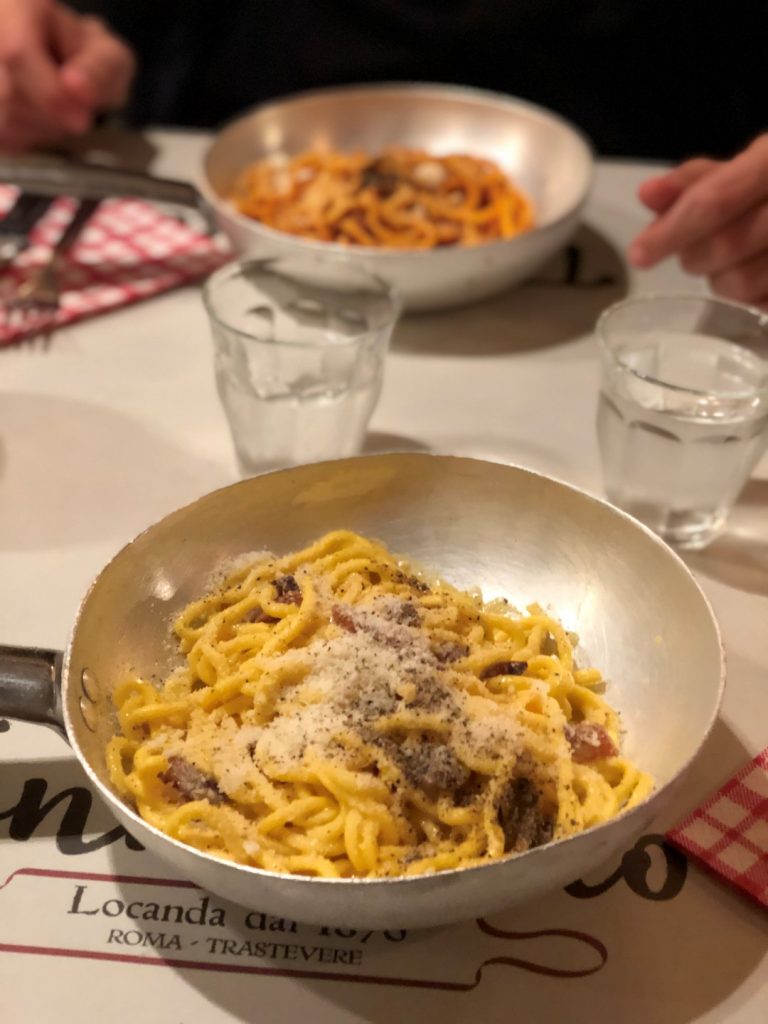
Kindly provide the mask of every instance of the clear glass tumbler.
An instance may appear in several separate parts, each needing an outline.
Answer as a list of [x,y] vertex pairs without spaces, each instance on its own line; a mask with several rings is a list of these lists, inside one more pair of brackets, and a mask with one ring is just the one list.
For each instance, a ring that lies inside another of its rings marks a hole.
[[605,489],[608,499],[647,524],[671,544],[686,549],[702,548],[721,531],[740,491],[768,445],[768,317],[757,310],[701,296],[648,295],[623,301],[604,311],[596,326],[603,364],[597,423]]
[[213,330],[217,387],[228,420],[241,473],[248,475],[286,466],[358,454],[382,387],[385,354],[401,307],[398,298],[384,281],[348,263],[323,263],[309,257],[240,261],[224,266],[209,279],[204,290],[204,301]]

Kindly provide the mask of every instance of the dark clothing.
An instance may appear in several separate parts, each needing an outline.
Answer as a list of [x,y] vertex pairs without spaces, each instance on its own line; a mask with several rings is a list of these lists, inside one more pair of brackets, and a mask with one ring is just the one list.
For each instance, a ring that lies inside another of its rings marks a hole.
[[760,44],[768,23],[763,0],[736,0],[708,3],[703,0],[70,0],[76,8],[98,12],[138,51],[140,66],[131,112],[137,123],[215,126],[259,102],[295,91],[343,83],[411,80],[458,83],[497,90],[547,106],[578,124],[602,154],[676,160],[696,153],[730,156],[768,125],[768,106]]

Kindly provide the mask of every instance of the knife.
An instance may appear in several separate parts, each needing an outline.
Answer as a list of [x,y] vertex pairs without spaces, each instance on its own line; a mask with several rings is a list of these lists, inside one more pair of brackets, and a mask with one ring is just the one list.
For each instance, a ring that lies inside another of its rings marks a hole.
[[187,182],[156,177],[147,173],[85,162],[25,154],[14,156],[0,153],[0,183],[14,184],[23,190],[43,195],[56,196],[65,195],[80,199],[106,199],[116,196],[131,197],[195,209],[203,218],[210,234],[217,231],[216,218],[211,208],[195,186]]
[[186,182],[154,177],[146,173],[90,163],[28,156],[10,156],[0,153],[0,183],[13,184],[28,191],[51,196],[65,195],[83,199],[105,199],[116,196],[127,196],[192,207],[205,211],[206,207],[200,194],[194,186]]

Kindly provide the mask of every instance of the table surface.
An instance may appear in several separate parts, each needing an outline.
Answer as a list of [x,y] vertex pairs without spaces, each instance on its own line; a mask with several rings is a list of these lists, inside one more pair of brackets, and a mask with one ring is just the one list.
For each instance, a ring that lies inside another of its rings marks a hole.
[[[46,729],[0,722],[0,989],[13,1022],[94,1020],[133,1021],[416,1021],[431,1012],[451,1021],[579,1021],[620,1014],[626,1022],[754,1022],[768,1018],[768,920],[764,912],[661,844],[663,831],[766,745],[768,648],[761,640],[768,611],[768,461],[764,460],[739,502],[726,533],[706,551],[687,558],[720,618],[728,659],[728,684],[721,716],[672,813],[619,864],[609,864],[576,886],[483,923],[401,936],[340,936],[274,919],[245,922],[243,911],[216,901],[225,923],[189,917],[181,926],[137,925],[119,914],[118,900],[149,900],[200,908],[201,893],[155,885],[170,873],[148,854],[130,849],[104,807],[92,802],[83,774],[62,740]],[[197,288],[188,288],[59,332],[47,347],[39,342],[0,351],[0,636],[5,644],[63,648],[80,599],[96,572],[130,538],[169,511],[237,477],[228,431],[215,391],[208,329]],[[634,193],[653,167],[625,162],[603,162],[574,244],[528,284],[480,306],[403,320],[394,337],[381,401],[373,417],[367,450],[433,450],[522,464],[601,493],[594,423],[598,366],[592,327],[599,311],[626,293],[702,289],[671,263],[640,276],[626,267],[621,253],[645,219]],[[187,178],[207,140],[203,134],[157,132],[148,134],[156,172]]]

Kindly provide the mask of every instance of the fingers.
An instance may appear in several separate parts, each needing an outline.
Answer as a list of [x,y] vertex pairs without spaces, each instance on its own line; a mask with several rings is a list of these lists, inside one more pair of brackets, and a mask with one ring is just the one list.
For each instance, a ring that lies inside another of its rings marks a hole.
[[669,173],[646,181],[639,190],[639,198],[658,215],[658,219],[636,237],[629,250],[630,261],[640,267],[652,266],[666,256],[676,254],[686,272],[708,278],[711,290],[725,298],[768,309],[768,137],[766,133],[727,164],[705,160],[689,161]]
[[99,19],[88,17],[78,17],[63,8],[55,8],[52,27],[63,58],[59,79],[69,95],[95,109],[103,110],[118,107],[126,101],[135,68],[135,61],[131,50],[107,29]]
[[16,117],[11,105],[11,100],[13,93],[13,85],[9,72],[1,62],[0,65],[0,149],[13,152],[25,148],[24,141],[19,130],[21,126],[16,123]]
[[18,4],[12,5],[3,16],[3,30],[0,34],[0,60],[10,80],[11,90],[8,101],[12,106],[20,96],[33,110],[44,115],[50,125],[66,129],[73,118],[76,128],[81,105],[68,96],[59,81],[57,66],[46,46],[45,29],[45,7],[35,3],[28,7]]
[[712,277],[750,260],[764,251],[768,253],[768,201],[765,204],[749,211],[716,233],[680,253],[680,262],[684,269],[691,274]]
[[768,199],[768,134],[759,139],[734,159],[715,168],[685,189],[669,209],[636,238],[629,251],[630,261],[640,267],[651,267],[666,257],[689,248],[719,231],[761,202]]
[[638,196],[643,203],[655,213],[660,214],[666,212],[688,187],[718,166],[718,162],[707,158],[695,158],[666,173],[649,179],[642,183],[638,190]]
[[765,305],[768,301],[768,250],[736,266],[710,277],[710,285],[718,295],[743,303]]
[[7,116],[8,107],[13,90],[10,75],[7,69],[0,62],[0,132],[2,128],[3,117]]
[[44,143],[57,141],[67,134],[81,134],[89,128],[97,111],[118,106],[126,99],[134,71],[134,58],[130,49],[95,18],[81,16],[52,0],[0,0],[0,144],[3,148],[17,150]]
[[0,0],[0,140],[0,145],[7,149],[20,149],[39,142],[55,140],[67,133],[82,131],[89,122],[89,113],[80,101],[67,94],[59,80],[56,60],[49,47],[46,29],[47,19],[52,5],[50,0]]

